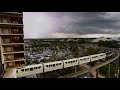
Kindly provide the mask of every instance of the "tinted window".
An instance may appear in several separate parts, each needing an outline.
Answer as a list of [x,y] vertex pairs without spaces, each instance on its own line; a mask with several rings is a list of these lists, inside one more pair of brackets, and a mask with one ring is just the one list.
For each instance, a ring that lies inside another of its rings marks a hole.
[[34,67],[34,69],[37,69],[37,67]]
[[53,64],[53,67],[55,67],[55,64]]
[[53,66],[51,65],[50,65],[51,67]]
[[25,71],[29,71],[29,69],[25,69]]
[[30,71],[33,71],[33,68],[30,68]]
[[37,67],[40,69],[41,67],[42,66]]
[[18,73],[18,69],[16,72]]
[[22,72],[24,72],[24,69],[21,69]]

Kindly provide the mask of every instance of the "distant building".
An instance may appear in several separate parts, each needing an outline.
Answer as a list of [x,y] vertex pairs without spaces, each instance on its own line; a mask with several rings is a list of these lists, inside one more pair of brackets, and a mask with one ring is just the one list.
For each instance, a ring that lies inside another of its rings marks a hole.
[[90,42],[94,42],[105,41],[110,41],[112,40],[107,38],[102,37],[95,39]]

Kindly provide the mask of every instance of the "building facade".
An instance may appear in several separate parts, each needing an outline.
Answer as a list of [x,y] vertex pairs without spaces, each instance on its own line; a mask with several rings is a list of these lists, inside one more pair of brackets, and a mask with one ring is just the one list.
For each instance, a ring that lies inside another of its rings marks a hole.
[[25,66],[26,62],[24,56],[25,51],[24,50],[24,39],[23,24],[23,13],[21,12],[0,12],[0,43],[1,63],[3,66],[3,67],[5,70],[11,68],[18,68],[24,66]]

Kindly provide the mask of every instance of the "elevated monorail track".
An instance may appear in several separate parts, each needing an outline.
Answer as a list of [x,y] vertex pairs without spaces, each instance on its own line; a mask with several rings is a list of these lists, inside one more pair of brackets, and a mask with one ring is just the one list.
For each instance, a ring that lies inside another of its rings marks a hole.
[[[76,77],[80,75],[82,75],[86,73],[90,72],[99,68],[112,62],[118,59],[120,55],[119,51],[116,51],[117,53],[117,56],[107,61],[100,64],[96,66],[91,67],[89,70],[81,71],[67,75],[59,77],[60,78],[71,78]],[[113,52],[111,55],[107,55],[109,56],[113,55]],[[115,52],[115,51],[114,51],[114,52]]]

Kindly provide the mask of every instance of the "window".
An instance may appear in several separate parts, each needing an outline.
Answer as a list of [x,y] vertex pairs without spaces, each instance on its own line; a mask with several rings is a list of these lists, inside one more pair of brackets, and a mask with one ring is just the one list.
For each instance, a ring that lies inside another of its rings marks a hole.
[[25,71],[29,71],[29,69],[25,69]]
[[30,68],[30,71],[33,71],[33,68]]
[[18,69],[16,72],[18,73]]
[[6,28],[4,28],[4,33],[7,34],[9,33],[9,30]]
[[50,65],[51,67],[53,66],[51,65]]
[[24,72],[24,69],[21,69],[22,72]]
[[48,67],[48,65],[45,66]]
[[7,19],[5,18],[4,17],[2,21],[4,22],[2,23],[7,23]]
[[55,67],[55,64],[53,64],[53,67]]
[[66,62],[65,62],[66,64],[68,63]]
[[40,69],[42,67],[40,66],[37,68]]
[[37,69],[37,67],[34,67],[34,69]]

